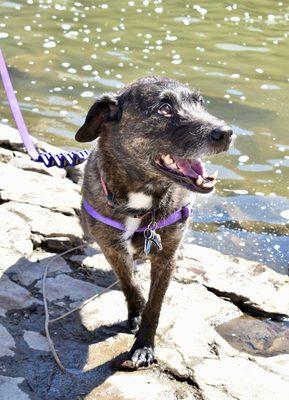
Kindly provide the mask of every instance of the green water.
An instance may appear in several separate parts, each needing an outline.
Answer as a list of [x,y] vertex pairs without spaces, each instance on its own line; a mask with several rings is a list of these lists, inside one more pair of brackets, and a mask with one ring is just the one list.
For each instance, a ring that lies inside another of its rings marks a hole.
[[[288,129],[289,71],[288,66],[289,2],[266,0],[232,2],[228,1],[106,1],[28,1],[0,1],[0,43],[8,60],[13,81],[30,132],[64,148],[74,148],[80,145],[73,141],[74,133],[82,122],[87,110],[97,93],[116,90],[132,80],[144,75],[167,75],[201,89],[207,100],[209,109],[232,125],[238,136],[237,144],[228,154],[215,157],[208,169],[218,167],[221,179],[215,195],[201,201],[195,212],[193,230],[190,240],[236,255],[262,261],[283,273],[287,273],[288,255],[288,235],[289,203],[289,144]],[[0,91],[0,121],[12,124],[4,93]]]

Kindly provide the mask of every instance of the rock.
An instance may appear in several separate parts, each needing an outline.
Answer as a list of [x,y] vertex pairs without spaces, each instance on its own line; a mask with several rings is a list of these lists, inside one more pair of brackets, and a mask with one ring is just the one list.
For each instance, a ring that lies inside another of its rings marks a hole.
[[72,215],[76,214],[74,210],[80,208],[81,198],[79,191],[79,187],[67,179],[63,179],[49,176],[30,171],[24,171],[9,164],[0,163],[0,173],[1,177],[0,186],[0,198],[5,201],[9,200],[24,203],[28,203],[41,206],[44,208],[48,208],[54,211],[58,211]]
[[8,210],[2,205],[0,208],[1,234],[0,249],[0,257],[1,261],[0,268],[0,278],[4,271],[19,260],[23,256],[28,256],[32,253],[33,249],[33,245],[31,239],[31,231],[29,225],[21,218]]
[[161,377],[149,371],[137,371],[129,374],[129,382],[128,379],[128,374],[125,372],[118,372],[108,377],[101,385],[96,388],[88,395],[83,399],[88,400],[104,399],[104,394],[106,399],[123,400],[172,400],[179,399],[194,400],[198,399],[193,394],[193,390],[186,387],[180,389],[179,385]]
[[6,125],[0,124],[0,146],[6,148],[16,150],[20,150],[23,152],[25,152],[20,134],[19,133],[15,128],[10,127]]
[[32,233],[44,236],[45,237],[67,237],[70,241],[70,246],[72,247],[81,243],[82,239],[82,230],[77,217],[64,215],[58,212],[54,212],[46,208],[35,205],[13,202],[8,202],[1,207],[7,209],[23,218],[29,225]]
[[74,263],[76,263],[78,267],[82,267],[87,273],[91,273],[96,281],[97,281],[98,285],[106,287],[113,283],[117,278],[108,262],[106,260],[103,254],[95,254],[94,256],[78,255],[74,255],[69,258]]
[[175,310],[177,315],[179,309],[187,310],[193,318],[198,318],[207,320],[211,326],[215,326],[241,316],[242,314],[239,308],[230,302],[222,299],[206,289],[205,287],[198,283],[194,283],[185,285],[182,285],[172,281],[168,289],[164,302],[168,307],[165,306],[169,314]]
[[37,172],[42,174],[61,178],[65,178],[66,177],[66,173],[65,169],[63,169],[56,167],[51,167],[47,168],[44,164],[40,163],[34,161],[29,158],[20,157],[16,157],[12,159],[11,158],[10,164],[14,166],[23,170]]
[[54,154],[56,154],[61,152],[64,150],[59,147],[52,145],[41,140],[37,140],[37,148],[42,152],[48,152]]
[[[266,266],[250,261],[239,258],[234,258],[224,255],[217,251],[207,248],[191,244],[184,246],[184,259],[178,261],[178,266],[187,270],[187,279],[194,281],[198,281],[219,295],[229,298],[234,302],[248,310],[252,310],[260,314],[275,315],[275,314],[289,316],[289,277],[277,273]],[[177,279],[181,279],[180,276],[176,275]]]
[[45,249],[49,251],[61,252],[71,249],[71,239],[70,241],[69,237],[64,237],[60,236],[58,237],[43,237],[43,239],[42,241],[44,244]]
[[124,354],[130,349],[133,344],[134,340],[134,336],[130,334],[120,333],[110,337],[105,340],[95,343],[90,344],[88,347],[86,362],[82,369],[85,371],[95,370],[98,368],[107,363],[111,363],[117,367],[117,364],[121,364],[120,360],[123,354]]
[[20,286],[13,282],[5,275],[3,275],[0,282],[0,302],[2,310],[5,312],[9,310],[20,309],[24,309],[34,304],[40,304],[41,302],[33,297],[28,290]]
[[112,290],[101,295],[100,297],[89,303],[80,310],[80,315],[82,323],[88,331],[92,331],[101,326],[107,326],[120,323],[127,320],[127,307],[125,301],[124,296],[121,292],[116,290]]
[[169,371],[175,376],[180,377],[187,380],[190,376],[190,372],[184,360],[181,352],[176,349],[157,346],[155,350],[155,355],[158,362],[164,369]]
[[212,326],[221,321],[226,320],[241,314],[240,310],[232,304],[221,299],[209,292],[203,287],[196,283],[188,285],[182,285],[172,282],[161,313],[157,335],[158,340],[157,344],[161,348],[157,350],[158,359],[165,369],[176,375],[186,379],[191,376],[192,367],[197,364],[203,359],[218,359],[220,354],[224,354],[233,355],[237,353],[215,330]]
[[[47,300],[51,301],[68,297],[73,301],[84,300],[93,296],[104,289],[91,283],[76,279],[64,274],[60,274],[54,278],[47,278],[46,282],[47,292]],[[41,290],[42,286],[42,282],[38,282],[35,287]]]
[[254,357],[254,359],[259,365],[268,370],[274,372],[284,379],[285,380],[289,382],[289,354],[280,354],[280,355],[272,357]]
[[45,267],[49,262],[48,276],[53,273],[65,273],[72,272],[67,262],[62,258],[53,253],[44,253],[35,253],[28,259],[21,258],[18,263],[9,269],[8,274],[13,280],[18,282],[25,286],[29,286],[30,285],[37,280],[41,279],[43,275]]
[[12,151],[4,148],[0,147],[0,161],[6,163],[7,163],[14,158],[12,157],[14,156]]
[[21,377],[15,377],[17,378],[6,376],[1,376],[0,374],[0,400],[31,400],[30,396],[21,390],[18,385],[22,383],[25,379]]
[[[8,356],[12,356],[14,355],[14,351],[12,349],[16,350],[15,349],[16,345],[15,346],[15,342],[12,336],[4,326],[0,324],[0,357]],[[0,387],[1,389],[1,385]]]
[[24,330],[24,336],[23,334],[24,339],[28,346],[32,349],[41,351],[48,352],[50,351],[48,343],[46,337],[45,337],[38,332]]
[[193,373],[194,379],[201,389],[203,397],[210,400],[224,399],[229,400],[237,399],[240,400],[270,400],[274,399],[283,400],[288,400],[289,383],[284,380],[273,373],[265,370],[252,361],[237,357],[226,357],[223,359],[206,359],[193,368]]

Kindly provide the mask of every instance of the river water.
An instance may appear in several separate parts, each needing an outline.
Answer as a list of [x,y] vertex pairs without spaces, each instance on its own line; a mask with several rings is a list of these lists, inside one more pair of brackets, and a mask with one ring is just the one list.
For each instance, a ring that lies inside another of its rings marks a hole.
[[[10,66],[11,75],[23,113],[31,134],[68,149],[79,147],[73,138],[96,94],[106,91],[116,91],[131,80],[146,75],[167,75],[200,89],[207,100],[209,110],[232,125],[239,139],[229,153],[214,157],[208,165],[208,171],[218,168],[221,179],[213,196],[200,197],[195,210],[188,240],[218,249],[226,253],[263,262],[280,272],[288,274],[289,170],[289,143],[288,128],[289,72],[288,65],[289,3],[269,0],[232,2],[228,1],[105,1],[86,1],[82,2],[42,0],[12,1],[0,0],[0,43]],[[0,121],[13,125],[2,88],[0,94]]]

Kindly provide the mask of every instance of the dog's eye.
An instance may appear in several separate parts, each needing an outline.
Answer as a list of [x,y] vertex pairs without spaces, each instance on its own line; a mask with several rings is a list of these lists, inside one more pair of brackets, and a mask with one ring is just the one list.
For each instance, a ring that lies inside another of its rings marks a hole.
[[166,117],[171,117],[172,113],[172,108],[169,103],[168,105],[167,103],[162,105],[161,105],[158,110],[158,113]]

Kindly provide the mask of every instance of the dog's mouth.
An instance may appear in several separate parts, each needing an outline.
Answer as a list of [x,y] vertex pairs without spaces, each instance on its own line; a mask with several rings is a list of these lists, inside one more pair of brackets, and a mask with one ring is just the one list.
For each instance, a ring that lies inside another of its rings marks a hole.
[[166,175],[178,183],[190,190],[202,193],[210,193],[213,189],[217,181],[217,170],[213,175],[209,176],[207,172],[203,163],[199,160],[184,158],[167,154],[168,155],[162,155],[154,160],[155,166]]

